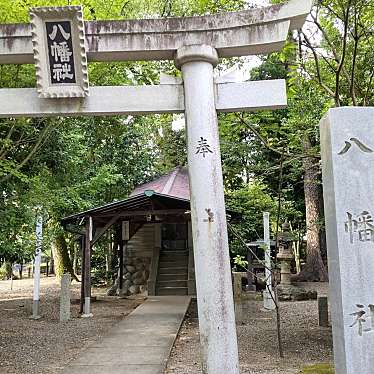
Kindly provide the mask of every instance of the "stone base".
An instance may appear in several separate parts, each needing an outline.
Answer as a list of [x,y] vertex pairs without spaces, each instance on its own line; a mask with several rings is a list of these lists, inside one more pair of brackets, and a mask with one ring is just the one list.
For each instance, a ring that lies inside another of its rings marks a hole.
[[243,309],[244,309],[243,301],[239,300],[236,300],[234,304],[235,312],[235,318],[236,324],[241,324],[243,323],[244,313]]
[[93,314],[91,313],[87,314],[83,314],[82,313],[81,318],[92,318],[93,316]]
[[28,319],[38,320],[42,318],[42,316],[40,315],[32,315],[28,317],[30,318]]
[[280,301],[295,301],[312,300],[316,300],[317,298],[317,292],[313,290],[308,290],[308,291],[293,285],[278,285],[277,287],[278,299]]
[[[75,299],[71,299],[71,304],[74,305],[79,305],[81,301],[80,298],[73,298]],[[97,296],[91,296],[91,303],[96,302],[97,300]]]
[[144,294],[147,290],[147,285],[149,277],[150,272],[149,271],[150,267],[151,259],[150,257],[127,257],[124,261],[122,289],[119,288],[119,269],[118,272],[117,277],[114,283],[107,291],[107,296],[118,296],[122,297],[134,295],[139,294]]
[[255,291],[244,291],[246,292],[242,292],[241,297],[243,301],[250,300],[256,300],[256,295],[257,295]]
[[270,294],[271,293],[267,290],[264,290],[263,293],[263,305],[265,310],[267,311],[271,311],[276,309],[276,307],[275,303],[273,299],[275,299],[274,297],[274,293]]

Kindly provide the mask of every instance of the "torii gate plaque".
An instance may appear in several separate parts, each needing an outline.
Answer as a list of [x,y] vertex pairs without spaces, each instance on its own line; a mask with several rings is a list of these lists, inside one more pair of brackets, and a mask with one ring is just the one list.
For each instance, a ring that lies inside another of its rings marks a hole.
[[[183,75],[183,85],[170,85],[131,87],[92,87],[88,98],[58,99],[39,99],[35,89],[0,89],[0,117],[68,115],[93,115],[171,113],[185,112],[187,125],[187,142],[191,197],[191,210],[196,276],[203,372],[211,374],[239,374],[239,368],[226,221],[218,130],[217,111],[243,111],[280,108],[286,105],[285,83],[281,81],[215,84],[213,70],[219,58],[268,53],[280,49],[286,40],[289,30],[301,28],[312,5],[312,0],[292,0],[287,4],[223,14],[196,17],[125,21],[105,21],[85,22],[87,53],[88,61],[160,60],[173,59]],[[30,25],[0,25],[0,63],[33,63]]]

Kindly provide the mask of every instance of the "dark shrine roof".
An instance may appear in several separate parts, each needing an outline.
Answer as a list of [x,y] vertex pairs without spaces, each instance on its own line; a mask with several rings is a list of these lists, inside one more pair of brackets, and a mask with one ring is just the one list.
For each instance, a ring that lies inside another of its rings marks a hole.
[[123,200],[114,202],[97,207],[66,217],[62,221],[62,225],[76,223],[83,218],[90,216],[94,217],[110,216],[114,216],[121,213],[130,213],[133,211],[143,211],[173,209],[183,209],[190,210],[189,193],[189,181],[187,168],[183,167],[177,167],[169,173],[158,178],[152,181],[138,186],[133,190],[128,198]]
[[[61,222],[64,226],[70,224],[79,224],[79,221],[89,216],[96,218],[113,217],[122,213],[131,216],[131,213],[148,212],[153,212],[157,215],[157,211],[170,211],[171,216],[173,214],[172,210],[179,211],[178,214],[185,209],[186,212],[190,210],[190,200],[189,181],[187,168],[183,167],[177,167],[168,174],[162,176],[150,182],[137,186],[132,192],[128,198],[123,200],[114,202],[97,207],[63,218]],[[236,213],[228,212],[231,214]]]
[[130,195],[130,197],[140,194],[147,190],[152,190],[157,193],[170,196],[184,199],[188,200],[190,199],[189,182],[188,171],[186,167],[177,167],[168,174],[160,177],[148,183],[143,184],[136,187]]
[[85,211],[66,217],[62,221],[63,224],[74,223],[83,218],[90,216],[94,217],[109,216],[114,216],[122,212],[132,213],[130,211],[143,211],[169,209],[181,209],[190,210],[190,204],[189,200],[174,197],[157,193],[151,190],[146,190],[142,193],[128,198],[127,199],[111,203]]

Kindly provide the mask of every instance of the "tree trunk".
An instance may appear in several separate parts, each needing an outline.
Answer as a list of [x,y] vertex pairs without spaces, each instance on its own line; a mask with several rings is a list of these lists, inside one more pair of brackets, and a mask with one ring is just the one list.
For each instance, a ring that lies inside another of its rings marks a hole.
[[[320,228],[320,252],[324,263],[326,268],[327,268],[328,261],[327,254],[327,246],[326,233],[325,226],[323,223]],[[319,199],[320,205],[319,203],[321,217],[325,217],[324,210],[323,190],[322,185],[322,183],[319,187]]]
[[53,251],[53,246],[52,244],[51,249],[50,264],[50,268],[49,273],[51,274],[55,274],[54,266],[55,260],[54,255],[55,257],[54,249]]
[[[315,159],[311,157],[303,159],[304,175],[304,188],[306,212],[306,234],[307,238],[306,257],[306,263],[303,269],[294,279],[298,281],[328,281],[328,275],[321,256],[320,235],[320,230],[322,217],[320,207],[320,195],[319,166]],[[310,152],[311,146],[310,140],[306,138],[303,143],[305,153]]]
[[55,272],[57,277],[61,277],[65,273],[70,273],[73,280],[79,281],[74,272],[67,245],[65,238],[63,234],[58,234],[55,240],[55,247],[58,260],[57,264],[55,264]]

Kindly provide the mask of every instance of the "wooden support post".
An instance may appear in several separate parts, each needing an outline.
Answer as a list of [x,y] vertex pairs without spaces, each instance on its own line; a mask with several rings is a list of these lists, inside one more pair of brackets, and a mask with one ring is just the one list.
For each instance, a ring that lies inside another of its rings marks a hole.
[[124,242],[121,238],[119,246],[119,292],[120,296],[123,288],[123,270],[124,263],[123,259],[124,255]]
[[84,302],[84,293],[85,273],[85,237],[83,234],[80,240],[81,258],[81,288],[80,307],[80,314],[84,313],[83,312]]
[[84,312],[81,317],[91,317],[93,316],[90,310],[91,292],[91,246],[92,234],[93,226],[92,217],[88,217],[86,225],[85,256],[84,277]]
[[122,221],[121,224],[121,235],[120,246],[119,257],[120,255],[119,262],[119,277],[120,275],[119,284],[119,292],[120,296],[122,294],[123,286],[123,278],[124,256],[126,255],[125,251],[127,246],[127,244],[130,238],[130,222],[128,221]]

